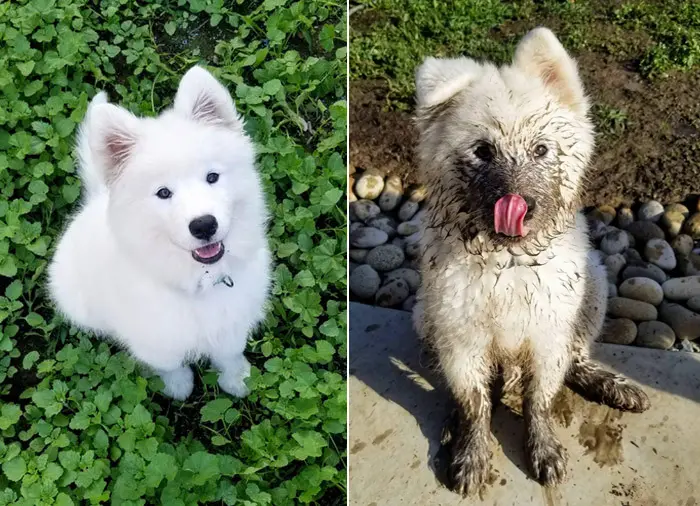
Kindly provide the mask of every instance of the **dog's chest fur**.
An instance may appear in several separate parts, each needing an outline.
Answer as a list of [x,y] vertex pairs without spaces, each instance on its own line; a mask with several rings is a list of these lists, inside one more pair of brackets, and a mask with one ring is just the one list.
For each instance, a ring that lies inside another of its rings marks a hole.
[[585,279],[587,275],[588,247],[585,233],[576,228],[554,240],[548,249],[535,258],[514,257],[506,251],[478,255],[466,254],[463,248],[446,244],[428,246],[427,254],[436,260],[426,272],[425,305],[431,308],[431,319],[447,323],[452,329],[464,328],[464,340],[485,339],[492,341],[497,348],[510,353],[515,352],[529,340],[570,339],[570,330],[575,321],[585,293]]

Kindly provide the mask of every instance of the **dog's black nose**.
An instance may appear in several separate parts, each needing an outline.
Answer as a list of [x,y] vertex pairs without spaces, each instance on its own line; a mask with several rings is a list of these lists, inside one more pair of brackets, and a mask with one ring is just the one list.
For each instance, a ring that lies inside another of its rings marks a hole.
[[523,198],[528,207],[525,217],[526,220],[531,218],[537,204],[535,199],[529,196],[523,196]]
[[216,218],[211,215],[205,215],[195,219],[190,222],[189,227],[190,232],[195,238],[203,240],[209,240],[216,233],[218,226]]

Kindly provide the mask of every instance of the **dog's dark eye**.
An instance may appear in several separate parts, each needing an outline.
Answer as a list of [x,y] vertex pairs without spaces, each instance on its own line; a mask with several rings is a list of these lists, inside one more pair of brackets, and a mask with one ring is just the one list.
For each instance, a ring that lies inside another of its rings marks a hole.
[[545,145],[541,144],[540,144],[535,147],[534,152],[535,157],[541,157],[547,154],[548,150],[548,149]]
[[219,178],[219,174],[214,172],[211,172],[207,174],[206,180],[209,184],[213,184],[217,182]]
[[156,194],[157,197],[161,199],[167,199],[171,198],[172,194],[172,193],[168,188],[162,187],[164,188],[160,188]]
[[475,149],[474,154],[476,157],[485,162],[490,162],[493,158],[493,148],[488,144],[484,143],[481,144]]

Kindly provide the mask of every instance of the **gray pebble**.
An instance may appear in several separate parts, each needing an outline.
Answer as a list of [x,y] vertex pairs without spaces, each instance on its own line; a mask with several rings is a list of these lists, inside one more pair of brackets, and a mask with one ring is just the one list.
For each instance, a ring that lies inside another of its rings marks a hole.
[[398,225],[398,233],[403,236],[411,235],[419,231],[419,225],[412,220],[410,221],[404,222]]
[[419,204],[411,200],[406,200],[401,206],[399,210],[398,215],[400,221],[408,221],[415,215],[419,208]]
[[621,253],[629,247],[629,239],[626,232],[616,229],[609,232],[601,239],[600,249],[607,254],[610,255]]
[[617,224],[619,228],[625,229],[634,222],[634,215],[632,211],[629,207],[621,207],[617,212]]
[[653,348],[667,350],[671,348],[675,342],[676,338],[673,329],[663,322],[657,321],[641,322],[638,327],[638,332],[636,340],[636,344],[643,347]]
[[690,259],[694,256],[692,253],[689,255],[677,255],[677,264],[678,270],[682,276],[692,276],[700,274],[700,270],[697,264]]
[[641,255],[637,250],[631,248],[626,250],[623,254],[627,261],[627,265],[632,265],[643,266],[647,264],[643,259]]
[[350,263],[349,261],[349,268],[348,266],[349,272],[351,275],[352,273],[360,264],[356,263],[351,261]]
[[606,225],[610,225],[615,218],[616,214],[616,210],[612,206],[604,205],[596,208],[590,213],[590,217],[594,219],[602,222]]
[[687,277],[682,277],[670,279],[664,283],[662,286],[665,297],[670,300],[687,300],[700,295],[700,276],[685,276]]
[[609,282],[608,285],[608,297],[617,297],[618,295],[618,291],[617,286],[613,283]]
[[664,292],[660,284],[652,279],[643,277],[628,278],[620,285],[619,290],[620,296],[649,303],[656,306],[662,302],[664,296]]
[[400,237],[395,237],[395,238],[391,240],[391,244],[395,245],[401,248],[402,250],[405,249],[406,244],[406,240],[404,238]]
[[409,191],[409,200],[413,202],[420,203],[425,199],[427,195],[427,191],[424,185],[418,185],[414,187]]
[[646,243],[644,251],[646,259],[665,270],[671,270],[675,268],[677,264],[675,254],[669,243],[662,239],[652,239]]
[[389,240],[397,235],[397,223],[395,219],[389,216],[383,215],[378,216],[367,220],[367,226],[376,228],[383,231],[388,234]]
[[685,223],[684,232],[689,235],[695,240],[700,239],[700,212],[695,212]]
[[664,211],[664,206],[655,200],[651,200],[643,204],[640,208],[638,212],[638,219],[641,221],[650,221],[655,223],[659,221]]
[[376,228],[370,227],[364,227],[354,231],[350,235],[350,245],[359,248],[372,248],[378,246],[387,242],[389,237],[387,233]]
[[682,228],[685,218],[681,213],[674,211],[665,211],[661,219],[661,225],[666,229],[669,236],[673,237],[677,236],[680,232]]
[[349,251],[349,256],[352,261],[360,263],[365,263],[366,257],[369,251],[368,249],[352,248]]
[[371,266],[364,264],[354,269],[349,278],[349,287],[352,293],[361,298],[366,299],[373,297],[379,288],[381,279],[379,275]]
[[407,243],[405,249],[406,254],[410,257],[416,257],[419,255],[420,251],[420,244],[418,243]]
[[355,222],[351,222],[349,228],[349,232],[351,233],[365,226],[362,222],[356,221]]
[[641,266],[635,265],[626,267],[622,273],[622,279],[624,280],[635,277],[646,277],[654,280],[660,284],[663,284],[668,278],[665,272],[657,266],[653,264],[648,263]]
[[608,314],[615,317],[622,318],[627,318],[634,321],[656,320],[658,315],[656,307],[648,303],[632,299],[621,297],[613,297],[608,300]]
[[386,278],[387,280],[394,279],[398,278],[403,279],[408,283],[409,289],[411,293],[415,293],[419,287],[421,281],[420,274],[415,270],[408,268],[399,268],[394,270],[387,273]]
[[671,243],[673,250],[677,253],[681,255],[689,255],[693,248],[694,241],[689,235],[685,234],[681,234],[676,236]]
[[384,179],[382,175],[373,171],[366,171],[360,176],[355,185],[355,194],[361,199],[365,199],[372,200],[377,198],[381,194],[384,187]]
[[618,253],[610,256],[605,259],[604,263],[607,273],[607,278],[610,283],[616,284],[619,273],[626,264],[626,260],[623,255]]
[[368,265],[381,272],[391,271],[399,267],[403,263],[405,256],[401,248],[391,244],[385,244],[376,247],[370,250],[365,260]]
[[606,231],[606,225],[598,220],[589,220],[589,233],[591,238],[596,241],[600,239],[605,235]]
[[686,304],[688,308],[695,312],[700,312],[700,296],[694,296],[689,299]]
[[401,178],[396,175],[391,175],[386,179],[383,190],[378,200],[379,207],[384,211],[390,211],[395,209],[401,201],[403,194],[403,187]]
[[635,339],[637,335],[637,326],[633,321],[625,318],[619,318],[615,319],[607,319],[602,330],[600,341],[607,343],[625,345],[631,344]]
[[636,221],[627,227],[627,230],[634,236],[637,241],[644,243],[651,239],[657,238],[662,239],[666,236],[665,235],[662,229],[654,223],[649,221]]
[[416,296],[414,295],[410,295],[402,304],[402,310],[411,312],[416,303]]
[[673,203],[666,206],[665,209],[666,212],[677,212],[683,215],[684,218],[687,218],[689,215],[689,209],[685,206],[681,204],[677,203]]
[[664,301],[661,305],[659,311],[660,320],[670,325],[679,339],[686,339],[693,340],[700,337],[700,314],[694,312],[676,303]]
[[382,307],[391,307],[399,305],[407,299],[409,295],[409,288],[407,282],[403,279],[398,278],[390,280],[376,292],[376,304]]
[[379,215],[381,211],[378,205],[370,200],[363,199],[351,203],[349,207],[351,221],[365,221]]

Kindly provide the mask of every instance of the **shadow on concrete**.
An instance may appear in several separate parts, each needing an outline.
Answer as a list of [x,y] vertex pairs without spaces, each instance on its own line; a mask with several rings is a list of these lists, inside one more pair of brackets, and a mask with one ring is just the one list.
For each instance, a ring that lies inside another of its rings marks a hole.
[[[450,395],[430,368],[428,355],[423,352],[411,326],[409,313],[390,310],[377,311],[371,306],[352,303],[350,315],[350,373],[384,398],[400,406],[415,419],[423,435],[430,444],[426,458],[431,470],[444,486],[447,482],[447,469],[450,459],[448,447],[441,445],[442,429],[451,423],[452,401]],[[499,443],[505,455],[525,476],[530,477],[524,453],[525,433],[523,420],[506,407],[500,404],[495,407],[492,418],[492,433]],[[362,422],[352,418],[352,398],[350,398],[350,432],[353,424]]]

